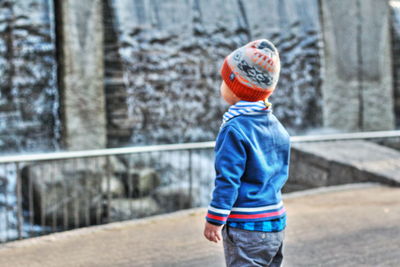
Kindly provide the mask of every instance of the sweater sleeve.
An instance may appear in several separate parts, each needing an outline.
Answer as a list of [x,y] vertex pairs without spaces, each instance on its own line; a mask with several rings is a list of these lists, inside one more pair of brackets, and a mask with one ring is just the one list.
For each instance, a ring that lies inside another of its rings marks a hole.
[[212,196],[212,200],[208,208],[206,219],[209,222],[213,222],[219,224],[224,224],[229,216],[232,207],[237,198],[240,181],[245,169],[246,161],[246,155],[245,140],[236,129],[230,126],[223,128],[218,136],[215,149],[215,166],[216,172],[215,185]]

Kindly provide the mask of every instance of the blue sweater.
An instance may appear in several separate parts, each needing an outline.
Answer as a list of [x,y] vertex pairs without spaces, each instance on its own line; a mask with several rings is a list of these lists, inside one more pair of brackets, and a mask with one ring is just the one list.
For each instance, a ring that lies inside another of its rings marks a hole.
[[287,132],[270,110],[264,110],[234,117],[223,125],[216,140],[215,155],[215,165],[216,173],[215,186],[211,202],[206,217],[207,221],[223,225],[226,221],[237,222],[251,222],[271,220],[285,216],[285,211],[281,198],[281,189],[287,180],[290,154],[290,140]]

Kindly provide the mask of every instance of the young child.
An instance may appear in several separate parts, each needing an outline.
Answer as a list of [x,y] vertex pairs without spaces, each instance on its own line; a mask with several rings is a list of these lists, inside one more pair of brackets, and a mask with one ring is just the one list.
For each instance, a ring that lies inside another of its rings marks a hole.
[[227,56],[221,69],[221,74],[223,81],[220,88],[222,97],[228,104],[232,105],[223,117],[223,122],[216,141],[215,154],[216,177],[212,200],[208,209],[204,233],[205,237],[210,241],[217,242],[221,240],[221,228],[225,257],[227,266],[281,266],[283,258],[283,247],[284,231],[286,224],[286,214],[281,197],[281,190],[288,177],[288,171],[290,151],[290,142],[288,133],[272,113],[271,105],[267,100],[274,90],[279,79],[280,67],[279,53],[274,45],[266,39],[254,41],[237,49]]

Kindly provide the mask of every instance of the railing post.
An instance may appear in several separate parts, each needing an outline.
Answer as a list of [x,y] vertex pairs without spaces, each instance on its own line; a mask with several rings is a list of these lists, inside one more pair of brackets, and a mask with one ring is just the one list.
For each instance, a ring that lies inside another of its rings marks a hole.
[[21,178],[21,174],[19,166],[19,162],[17,162],[15,163],[16,173],[16,192],[17,200],[17,223],[18,239],[22,239],[22,227],[23,223],[22,212],[22,197]]
[[192,150],[190,149],[188,150],[189,154],[189,162],[188,166],[189,178],[189,206],[191,209],[192,205],[192,189],[193,185],[192,168]]
[[111,215],[110,215],[111,197],[111,187],[110,183],[111,177],[111,169],[110,156],[106,156],[106,166],[107,176],[106,174],[107,180],[107,203],[106,210],[107,218],[107,222],[110,222]]

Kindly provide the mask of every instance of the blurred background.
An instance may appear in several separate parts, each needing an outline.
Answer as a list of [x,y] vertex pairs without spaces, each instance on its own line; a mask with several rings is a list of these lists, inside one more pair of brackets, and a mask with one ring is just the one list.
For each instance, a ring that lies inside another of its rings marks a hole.
[[[187,144],[214,140],[221,124],[221,117],[228,107],[219,97],[220,74],[219,70],[225,56],[238,47],[256,39],[267,38],[275,44],[280,52],[282,66],[281,77],[276,90],[270,99],[275,114],[293,136],[379,131],[400,130],[400,0],[209,0],[0,0],[0,155],[0,236],[0,242],[118,220],[125,220],[208,204],[213,182],[213,143]],[[399,133],[395,139],[371,143],[349,143],[293,147],[291,173],[286,191],[353,182],[375,181],[399,185]],[[352,160],[360,155],[369,156],[371,150],[386,167],[369,169]]]

